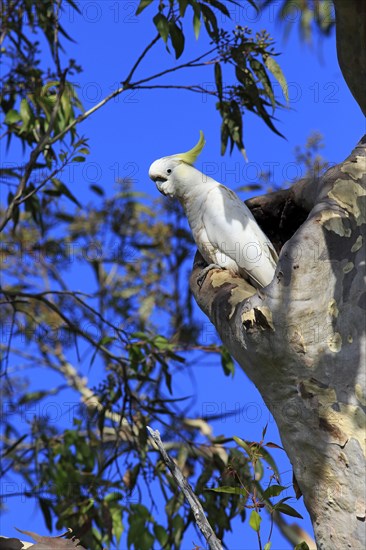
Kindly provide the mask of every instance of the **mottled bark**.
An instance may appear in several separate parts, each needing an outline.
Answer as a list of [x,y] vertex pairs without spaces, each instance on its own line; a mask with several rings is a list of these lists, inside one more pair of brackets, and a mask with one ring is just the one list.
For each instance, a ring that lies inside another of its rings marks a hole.
[[196,282],[203,261],[198,253],[191,278],[191,286],[198,304],[215,325],[224,343],[259,390],[277,423],[283,444],[293,465],[295,475],[313,523],[318,548],[330,550],[360,549],[366,547],[365,534],[365,321],[366,302],[365,279],[366,197],[366,136],[344,162],[331,168],[317,180],[302,180],[291,189],[248,201],[248,205],[281,252],[274,280],[263,290],[257,291],[246,282],[224,270],[212,270],[200,290]]

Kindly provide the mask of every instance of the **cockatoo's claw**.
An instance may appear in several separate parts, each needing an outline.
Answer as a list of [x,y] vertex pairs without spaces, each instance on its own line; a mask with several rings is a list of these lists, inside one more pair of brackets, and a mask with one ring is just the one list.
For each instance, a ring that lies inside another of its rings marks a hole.
[[197,284],[201,290],[201,288],[204,282],[209,271],[213,270],[214,269],[222,269],[222,267],[220,265],[213,263],[205,267],[200,273],[197,278]]

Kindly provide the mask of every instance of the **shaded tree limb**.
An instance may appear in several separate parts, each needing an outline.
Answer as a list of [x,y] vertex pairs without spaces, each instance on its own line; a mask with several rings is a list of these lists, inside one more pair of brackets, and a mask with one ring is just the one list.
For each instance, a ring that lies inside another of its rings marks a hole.
[[366,117],[366,0],[333,0],[335,5],[337,53],[339,64],[344,78],[353,96],[357,102]]

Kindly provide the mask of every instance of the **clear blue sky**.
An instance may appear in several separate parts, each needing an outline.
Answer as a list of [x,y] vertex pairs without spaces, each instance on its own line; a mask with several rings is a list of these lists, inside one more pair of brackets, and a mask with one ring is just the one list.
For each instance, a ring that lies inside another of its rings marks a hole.
[[[276,50],[283,53],[278,59],[289,84],[290,108],[277,113],[277,127],[288,139],[282,139],[271,132],[259,118],[249,114],[244,117],[246,146],[249,162],[245,163],[243,157],[236,150],[232,156],[220,157],[219,118],[212,100],[198,94],[172,90],[137,91],[125,94],[113,100],[84,123],[82,129],[90,139],[91,153],[86,163],[77,165],[64,179],[81,202],[90,200],[89,184],[98,184],[112,193],[115,178],[133,176],[136,188],[157,196],[157,191],[147,175],[149,166],[156,158],[191,148],[197,142],[199,129],[204,130],[207,144],[196,166],[203,171],[209,167],[215,178],[233,188],[257,181],[259,173],[271,169],[273,183],[281,184],[283,180],[295,180],[303,174],[294,161],[293,152],[296,145],[304,144],[311,131],[317,130],[324,135],[325,147],[322,154],[332,163],[343,161],[365,131],[365,123],[360,110],[346,87],[337,62],[334,34],[320,43],[315,38],[312,50],[299,41],[297,29],[293,30],[287,42],[282,41],[282,28],[276,23],[275,14],[280,3],[258,17],[245,1],[242,8],[231,8],[234,23],[251,26],[256,30],[267,29],[276,40]],[[70,10],[64,15],[63,24],[76,43],[65,42],[67,56],[74,57],[84,70],[75,80],[85,108],[89,109],[118,86],[128,73],[136,58],[156,33],[151,21],[156,6],[150,6],[140,17],[134,15],[138,2],[126,0],[84,1],[77,2],[82,12],[81,17]],[[214,434],[236,435],[246,439],[260,440],[263,426],[269,421],[267,439],[280,443],[275,425],[254,386],[238,368],[234,379],[224,378],[220,365],[207,363],[206,367],[194,370],[195,383],[192,387],[182,373],[175,381],[176,390],[185,394],[188,387],[196,392],[196,405],[191,415],[235,411],[235,415],[214,424]],[[184,55],[176,62],[161,43],[157,45],[139,68],[136,79],[190,60],[203,52],[208,43],[203,30],[198,42],[192,37],[190,12],[186,20],[187,46]],[[2,520],[1,531],[9,536],[17,536],[11,527],[16,526],[46,534],[41,515],[35,511],[34,503],[19,498],[9,499],[9,512]],[[212,67],[172,74],[164,79],[164,83],[196,83],[210,87],[214,86]],[[255,533],[237,523],[234,532],[225,542],[231,550],[254,550],[258,549]],[[274,455],[284,476],[284,484],[292,484],[291,465],[279,450]],[[272,550],[286,550],[291,547],[279,534],[274,533]],[[211,338],[214,332],[209,322],[202,315],[202,339]],[[190,533],[181,547],[185,550],[192,548],[192,539],[198,543],[197,535]],[[84,367],[91,384],[97,381],[96,372],[87,373],[88,362]],[[290,502],[302,513],[306,514],[301,502]],[[83,283],[75,275],[75,286],[78,290]],[[302,525],[309,531],[310,525],[307,518]],[[6,161],[17,161],[19,157],[13,156]],[[33,380],[38,388],[41,382]]]

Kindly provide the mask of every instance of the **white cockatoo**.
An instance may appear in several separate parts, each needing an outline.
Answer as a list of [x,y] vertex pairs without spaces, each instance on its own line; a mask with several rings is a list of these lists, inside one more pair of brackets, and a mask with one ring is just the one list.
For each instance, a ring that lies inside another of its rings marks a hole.
[[188,220],[194,239],[201,254],[209,265],[203,272],[206,276],[207,270],[220,267],[231,271],[247,279],[258,288],[267,286],[273,279],[278,258],[275,250],[272,244],[260,228],[251,212],[233,191],[197,170],[193,165],[204,146],[205,140],[201,130],[199,141],[196,146],[187,152],[164,157],[153,162],[149,170],[149,176],[155,183],[161,194],[178,199],[182,205]]

